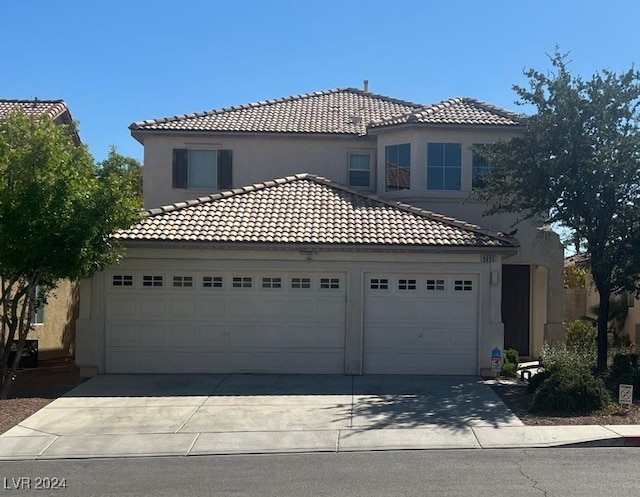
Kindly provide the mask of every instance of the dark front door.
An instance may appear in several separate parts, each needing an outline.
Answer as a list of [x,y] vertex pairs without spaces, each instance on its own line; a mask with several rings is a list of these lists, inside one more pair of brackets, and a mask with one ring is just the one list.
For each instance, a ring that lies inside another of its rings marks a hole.
[[504,325],[504,348],[516,348],[521,356],[529,356],[530,316],[530,265],[502,265],[502,318]]

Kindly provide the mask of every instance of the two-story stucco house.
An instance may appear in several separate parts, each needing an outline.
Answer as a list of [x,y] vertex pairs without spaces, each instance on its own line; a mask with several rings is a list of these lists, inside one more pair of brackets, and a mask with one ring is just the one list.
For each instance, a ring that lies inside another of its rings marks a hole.
[[82,285],[77,362],[85,372],[214,372],[487,374],[493,347],[516,347],[523,356],[535,355],[544,341],[562,338],[563,250],[555,233],[530,224],[519,224],[516,237],[504,234],[514,230],[509,216],[482,218],[483,206],[468,197],[476,175],[490,167],[472,155],[471,145],[509,139],[527,126],[524,117],[470,98],[455,98],[432,105],[417,104],[347,87],[209,111],[132,123],[130,132],[144,147],[144,220],[116,236],[128,247],[125,261]]

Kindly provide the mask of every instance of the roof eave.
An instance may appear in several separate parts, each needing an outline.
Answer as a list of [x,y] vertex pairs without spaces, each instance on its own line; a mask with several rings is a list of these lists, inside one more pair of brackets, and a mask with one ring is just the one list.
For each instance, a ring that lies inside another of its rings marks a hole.
[[526,123],[521,123],[509,125],[503,124],[472,124],[440,123],[403,122],[405,123],[387,124],[376,126],[367,126],[367,135],[375,135],[382,132],[407,128],[423,128],[449,130],[481,130],[518,131],[523,132],[526,128]]
[[496,255],[512,256],[518,252],[519,246],[462,246],[440,245],[436,246],[416,245],[366,244],[324,244],[302,243],[292,243],[236,242],[183,241],[175,240],[152,240],[118,239],[127,248],[181,249],[220,250],[252,250],[294,251],[335,252],[398,253],[402,252],[409,253],[421,252],[426,253],[484,253],[489,252]]

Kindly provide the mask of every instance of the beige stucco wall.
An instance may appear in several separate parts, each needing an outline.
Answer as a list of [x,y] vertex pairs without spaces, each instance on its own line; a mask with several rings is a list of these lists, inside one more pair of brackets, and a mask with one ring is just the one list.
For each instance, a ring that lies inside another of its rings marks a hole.
[[66,280],[61,280],[48,298],[44,313],[43,323],[34,325],[34,329],[29,333],[28,339],[38,339],[38,359],[42,361],[73,356],[75,344],[75,320],[77,316],[79,304],[79,288],[77,283]]
[[[428,272],[470,274],[478,274],[479,290],[478,373],[490,373],[490,351],[497,346],[503,349],[503,326],[501,320],[501,293],[499,284],[491,284],[491,272],[495,271],[499,282],[503,258],[498,254],[494,263],[483,263],[479,252],[465,254],[429,252],[378,253],[329,251],[318,250],[311,256],[312,262],[307,261],[308,254],[293,250],[219,250],[131,248],[117,270],[127,270],[180,268],[193,270],[242,268],[246,270],[266,270],[347,272],[347,292],[345,374],[362,374],[363,312],[362,280],[364,272]],[[108,271],[81,282],[81,307],[77,327],[77,339],[76,362],[84,376],[104,372],[104,318],[105,314],[103,294],[107,280]]]
[[264,135],[184,135],[176,136],[144,135],[144,208],[151,208],[175,202],[197,198],[213,192],[204,190],[180,189],[172,189],[172,150],[176,148],[199,149],[231,149],[233,153],[233,187],[236,188],[290,175],[307,172],[322,176],[342,184],[348,184],[348,153],[371,153],[371,164],[372,176],[371,189],[375,188],[375,170],[376,152],[375,141],[369,137],[335,136],[329,137],[302,135]]

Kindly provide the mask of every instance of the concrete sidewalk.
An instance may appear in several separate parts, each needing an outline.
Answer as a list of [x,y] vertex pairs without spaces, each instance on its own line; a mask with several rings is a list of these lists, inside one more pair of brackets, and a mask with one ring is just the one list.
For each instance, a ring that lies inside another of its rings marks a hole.
[[230,454],[392,450],[548,447],[577,445],[610,446],[638,445],[640,426],[524,426],[479,377],[374,376],[242,375],[106,375],[93,378],[47,406],[0,437],[0,460]]

